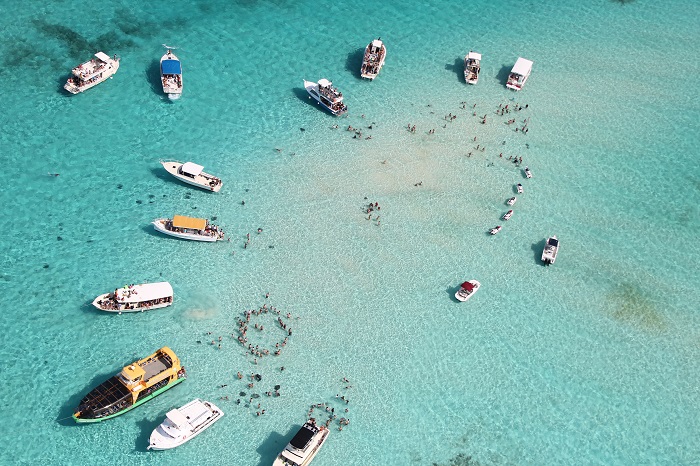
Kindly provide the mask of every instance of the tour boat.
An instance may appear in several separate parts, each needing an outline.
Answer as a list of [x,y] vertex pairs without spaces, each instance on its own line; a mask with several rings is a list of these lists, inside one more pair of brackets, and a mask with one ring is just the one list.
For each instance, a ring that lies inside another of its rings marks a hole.
[[209,224],[206,219],[194,218],[179,215],[175,215],[172,219],[164,218],[155,219],[152,223],[156,230],[167,235],[189,240],[209,242],[213,242],[224,239],[224,232],[218,226]]
[[458,300],[463,302],[468,300],[471,296],[477,292],[481,285],[479,281],[475,280],[470,280],[462,283],[459,290],[456,292],[455,297]]
[[506,201],[507,205],[512,206],[516,203],[517,199],[516,197],[512,197]]
[[477,84],[479,76],[480,70],[480,61],[482,57],[481,54],[471,51],[465,58],[464,72],[465,80],[468,84]]
[[191,162],[165,161],[160,161],[166,171],[178,179],[188,184],[213,192],[219,192],[222,186],[222,181],[218,178],[210,174],[203,172],[203,166]]
[[559,242],[556,236],[552,236],[547,239],[541,258],[542,262],[546,265],[554,264],[558,253],[559,246]]
[[152,432],[147,449],[158,450],[164,450],[174,448],[181,445],[195,437],[222,418],[225,413],[211,402],[196,399],[179,408],[172,410],[166,413],[166,419]]
[[366,48],[364,53],[363,62],[361,68],[361,77],[372,80],[376,78],[384,63],[386,55],[386,48],[380,38],[379,38],[369,43]]
[[72,94],[77,94],[95,86],[109,78],[117,72],[120,64],[120,58],[115,55],[112,58],[103,52],[97,52],[92,59],[72,69],[73,76],[69,78],[63,88]]
[[123,368],[121,373],[112,377],[92,390],[81,400],[77,409],[72,417],[77,423],[85,423],[98,422],[118,416],[146,402],[185,380],[186,376],[185,370],[180,361],[171,349],[164,346],[148,357],[137,361]]
[[502,219],[506,221],[510,219],[511,218],[513,214],[513,210],[509,210],[508,212],[503,215]]
[[181,97],[183,88],[182,77],[182,69],[180,61],[170,48],[168,48],[167,52],[162,56],[160,62],[161,78],[163,91],[171,100],[175,100]]
[[501,225],[498,226],[493,228],[489,231],[491,235],[495,235],[499,232],[501,231],[502,227]]
[[343,95],[337,88],[333,87],[332,82],[326,79],[320,79],[317,83],[304,80],[304,86],[308,94],[327,110],[335,116],[339,116],[347,111],[347,107],[343,102]]
[[532,178],[532,174],[528,167],[525,167],[524,171],[526,176],[528,179]]
[[311,418],[305,423],[275,460],[272,466],[306,466],[310,464],[327,438],[329,431],[327,427],[316,425],[315,419]]
[[120,314],[123,312],[135,312],[161,308],[172,305],[173,301],[173,289],[169,282],[154,283],[134,285],[125,285],[124,287],[116,289],[111,293],[106,293],[99,296],[91,303],[98,309],[109,312],[115,312]]
[[518,194],[522,194],[524,192],[523,187],[521,183],[518,183],[517,186],[517,192]]
[[533,63],[532,61],[519,57],[511,71],[507,81],[506,87],[513,90],[521,90],[528,78],[531,72]]

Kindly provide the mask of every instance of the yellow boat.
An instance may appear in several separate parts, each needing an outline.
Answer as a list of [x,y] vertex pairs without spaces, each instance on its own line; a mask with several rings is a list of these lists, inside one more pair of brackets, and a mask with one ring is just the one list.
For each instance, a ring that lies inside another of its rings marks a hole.
[[79,423],[98,422],[118,416],[142,404],[185,380],[186,376],[185,369],[173,351],[167,347],[162,347],[153,354],[124,367],[120,373],[112,377],[92,390],[81,401],[72,418]]

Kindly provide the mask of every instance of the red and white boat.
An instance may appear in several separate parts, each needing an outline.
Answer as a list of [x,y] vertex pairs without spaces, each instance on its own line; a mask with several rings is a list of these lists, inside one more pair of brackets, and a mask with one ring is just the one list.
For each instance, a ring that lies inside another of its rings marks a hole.
[[460,289],[456,292],[455,297],[458,300],[462,302],[467,301],[474,294],[478,291],[481,285],[479,281],[475,280],[469,280],[462,283]]

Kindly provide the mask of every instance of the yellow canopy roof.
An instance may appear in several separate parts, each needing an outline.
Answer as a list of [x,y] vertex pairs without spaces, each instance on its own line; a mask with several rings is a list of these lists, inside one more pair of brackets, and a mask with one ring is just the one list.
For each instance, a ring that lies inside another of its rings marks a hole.
[[203,230],[206,228],[207,220],[205,219],[187,217],[185,216],[175,215],[173,218],[172,223],[174,227],[192,229]]

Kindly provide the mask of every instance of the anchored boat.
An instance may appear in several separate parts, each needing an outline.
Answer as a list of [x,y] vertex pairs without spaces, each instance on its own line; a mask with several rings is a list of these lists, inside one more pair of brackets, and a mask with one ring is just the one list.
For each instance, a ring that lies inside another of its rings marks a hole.
[[169,411],[166,415],[166,419],[152,432],[147,449],[160,450],[164,450],[174,448],[181,445],[195,437],[219,420],[224,414],[222,410],[210,402],[199,399],[195,399],[180,408]]
[[308,94],[327,110],[335,116],[339,116],[347,111],[347,107],[343,102],[343,95],[337,88],[333,87],[332,82],[326,79],[321,79],[316,83],[304,80],[304,86]]
[[186,376],[185,369],[173,351],[167,347],[162,347],[153,354],[124,367],[120,374],[114,376],[101,384],[88,393],[81,401],[72,418],[79,423],[85,423],[98,422],[118,416],[146,402],[185,380]]
[[103,52],[97,52],[92,59],[72,69],[73,76],[67,80],[63,88],[72,94],[77,94],[95,86],[115,74],[119,67],[121,59],[116,56],[110,57]]
[[480,70],[480,61],[482,57],[481,54],[471,51],[465,58],[465,67],[464,71],[465,81],[469,84],[477,84],[479,76]]
[[386,48],[380,38],[379,38],[369,43],[366,47],[361,68],[361,77],[373,80],[375,79],[383,66],[386,56]]
[[155,219],[152,223],[156,230],[167,235],[183,239],[207,242],[214,242],[224,239],[224,231],[217,226],[209,224],[208,220],[204,219],[175,215],[172,219],[164,218]]
[[455,297],[458,300],[463,302],[468,300],[471,296],[477,292],[481,285],[479,281],[475,280],[469,280],[462,283],[459,290],[456,292]]
[[204,167],[193,162],[161,161],[162,166],[172,175],[178,179],[188,184],[213,192],[219,192],[222,186],[222,180],[203,171]]
[[529,77],[532,69],[533,62],[529,60],[519,57],[511,71],[507,82],[506,87],[513,90],[521,90]]
[[182,75],[182,69],[180,61],[169,47],[167,51],[160,59],[161,78],[163,91],[172,101],[180,98],[183,90]]
[[272,466],[305,466],[309,465],[318,452],[321,447],[328,437],[329,431],[327,427],[317,425],[315,419],[311,418],[305,423],[275,460]]
[[91,303],[98,309],[109,312],[115,312],[120,314],[123,312],[136,312],[166,307],[172,305],[173,301],[173,287],[167,282],[134,285],[127,285],[121,288],[115,289],[113,293],[106,293],[99,296]]
[[554,264],[558,253],[559,246],[559,242],[556,236],[552,236],[547,239],[541,258],[542,262],[546,265]]

